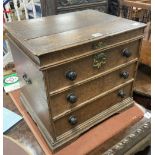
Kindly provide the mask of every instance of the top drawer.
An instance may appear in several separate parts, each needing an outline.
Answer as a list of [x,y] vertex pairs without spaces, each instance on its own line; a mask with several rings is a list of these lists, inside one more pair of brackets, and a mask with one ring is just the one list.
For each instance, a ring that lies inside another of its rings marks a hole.
[[[100,74],[103,74],[110,69],[114,70],[114,67],[128,63],[133,60],[134,62],[138,56],[139,44],[139,40],[134,42],[123,45],[116,48],[114,48],[101,52],[98,53],[73,62],[68,63],[54,68],[49,69],[47,73],[48,73],[49,83],[49,89],[51,93],[53,93],[58,90],[61,89],[69,87],[75,84],[84,80],[88,80],[88,78],[92,78]],[[131,55],[127,56],[121,54],[125,50],[131,52]]]
[[[55,67],[59,65],[64,64],[67,62],[69,62],[77,59],[82,58],[86,56],[91,55],[101,50],[105,50],[114,47],[125,44],[132,41],[132,42],[136,40],[141,39],[143,35],[143,29],[141,28],[142,29],[138,29],[131,31],[127,31],[129,32],[122,33],[115,35],[110,36],[96,41],[92,41],[88,43],[83,44],[66,49],[61,50],[45,54],[39,57],[40,59],[41,70],[42,69],[47,69],[53,67]],[[95,36],[98,35],[100,33],[95,33],[97,34],[91,34],[94,35],[94,40],[95,38]],[[64,48],[65,46],[65,42],[67,41],[64,41]],[[50,47],[50,42],[49,45]]]

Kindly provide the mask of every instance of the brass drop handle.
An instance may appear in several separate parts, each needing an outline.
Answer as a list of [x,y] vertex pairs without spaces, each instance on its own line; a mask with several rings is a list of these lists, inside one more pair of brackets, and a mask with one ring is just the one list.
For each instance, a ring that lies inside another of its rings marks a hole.
[[124,98],[126,95],[124,91],[122,90],[121,89],[118,93],[118,97],[119,96],[122,98]]
[[129,72],[125,71],[122,71],[120,74],[120,76],[124,78],[125,79],[127,79],[129,76]]
[[77,118],[74,116],[70,116],[68,120],[71,125],[73,125],[77,124]]
[[77,101],[77,97],[72,93],[68,95],[67,96],[67,101],[68,101],[73,104],[74,103]]
[[96,54],[93,58],[93,67],[95,67],[99,69],[100,68],[105,64],[106,64],[107,57],[105,53],[104,52],[100,52],[102,53]]
[[123,56],[128,58],[132,55],[131,50],[130,52],[127,48],[123,50],[122,54]]
[[72,81],[74,81],[77,77],[77,73],[73,71],[68,71],[66,74],[66,78]]
[[30,78],[29,79],[26,73],[24,73],[23,76],[24,81],[28,84],[32,84],[32,82]]

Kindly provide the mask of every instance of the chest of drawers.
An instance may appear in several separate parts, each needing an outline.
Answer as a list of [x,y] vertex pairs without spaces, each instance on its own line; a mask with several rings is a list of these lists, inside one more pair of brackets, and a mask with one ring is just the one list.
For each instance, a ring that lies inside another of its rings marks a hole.
[[21,84],[21,101],[37,124],[50,147],[55,151],[67,144],[84,132],[105,119],[132,105],[132,91],[139,55],[141,42],[143,35],[145,24],[140,23],[117,17],[91,10],[87,10],[48,17],[32,20],[11,23],[7,23],[5,26],[16,68]]

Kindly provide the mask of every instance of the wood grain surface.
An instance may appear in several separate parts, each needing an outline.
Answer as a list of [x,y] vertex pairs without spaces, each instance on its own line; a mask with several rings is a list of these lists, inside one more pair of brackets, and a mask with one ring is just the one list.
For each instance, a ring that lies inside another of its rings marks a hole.
[[[47,17],[33,20],[29,20],[20,22],[14,22],[8,23],[4,26],[7,32],[12,36],[20,43],[28,49],[32,53],[37,56],[54,51],[71,47],[88,42],[102,38],[104,38],[136,29],[145,27],[145,24],[132,21],[118,17],[116,17],[96,11],[90,10],[84,10],[86,11],[81,11],[73,13],[69,13],[61,15]],[[92,37],[96,33],[101,33],[102,35],[98,37]],[[52,24],[52,29],[51,26],[51,22]],[[24,28],[27,27],[27,29]]]

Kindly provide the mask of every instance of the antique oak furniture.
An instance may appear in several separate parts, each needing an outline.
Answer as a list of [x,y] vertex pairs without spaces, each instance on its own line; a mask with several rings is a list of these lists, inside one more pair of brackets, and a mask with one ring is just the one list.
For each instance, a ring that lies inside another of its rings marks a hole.
[[108,0],[40,0],[42,13],[42,16],[46,16],[59,14],[64,13],[78,11],[88,9],[92,9],[107,13],[108,11]]
[[53,16],[45,17],[38,19],[11,23],[7,23],[5,27],[11,48],[17,72],[20,79],[21,87],[21,101],[36,123],[41,131],[50,147],[55,150],[67,144],[84,132],[105,119],[133,104],[132,93],[134,79],[136,71],[142,38],[145,24],[140,23],[91,10],[86,10],[77,12]]

